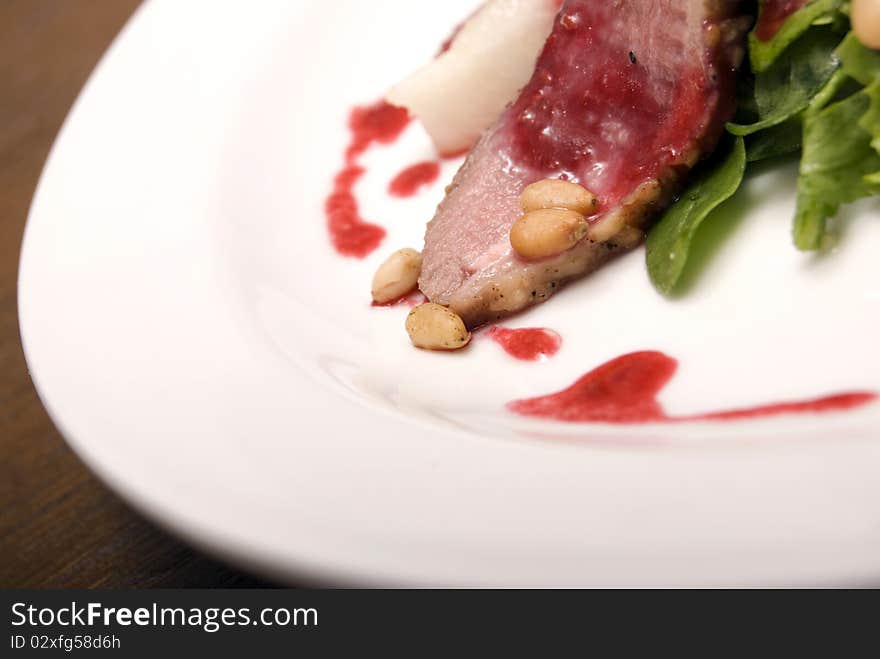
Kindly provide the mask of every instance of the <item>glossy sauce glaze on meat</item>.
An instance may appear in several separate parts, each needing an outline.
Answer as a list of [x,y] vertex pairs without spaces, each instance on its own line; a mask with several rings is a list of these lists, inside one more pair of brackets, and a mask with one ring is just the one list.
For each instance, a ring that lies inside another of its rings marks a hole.
[[[749,22],[738,15],[739,1],[727,0],[568,0],[561,9],[529,83],[491,129],[484,135],[461,168],[427,230],[420,289],[434,302],[449,306],[471,327],[499,318],[546,299],[565,282],[590,272],[618,253],[640,243],[646,222],[668,203],[683,177],[702,155],[712,150],[733,110],[735,72],[744,53],[742,38]],[[596,194],[601,205],[586,239],[564,254],[539,262],[524,262],[510,248],[509,231],[521,214],[520,196],[526,185],[545,178],[563,178],[580,184]]]

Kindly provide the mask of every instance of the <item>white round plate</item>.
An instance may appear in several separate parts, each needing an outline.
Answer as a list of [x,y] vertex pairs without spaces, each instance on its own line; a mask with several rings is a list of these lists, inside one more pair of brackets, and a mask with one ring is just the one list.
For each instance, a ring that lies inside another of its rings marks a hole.
[[505,325],[551,327],[565,339],[559,355],[540,364],[515,361],[483,335],[463,354],[430,354],[412,349],[402,328],[407,308],[373,309],[368,303],[371,272],[392,248],[420,244],[423,228],[458,162],[445,162],[443,179],[416,199],[396,200],[384,194],[389,179],[405,165],[433,155],[427,137],[415,123],[397,144],[366,153],[367,174],[357,189],[364,213],[389,229],[383,248],[364,260],[341,258],[329,247],[322,207],[348,139],[346,116],[352,105],[370,101],[431,56],[451,28],[472,10],[475,0],[421,3],[398,0],[155,2],[143,6],[113,46],[76,104],[47,165],[29,219],[21,264],[20,307],[23,341],[36,386],[55,422],[88,465],[137,508],[200,546],[292,582],[303,578],[347,584],[493,586],[863,584],[880,576],[880,404],[836,414],[784,416],[744,421],[623,426],[555,423],[518,418],[504,408],[506,401],[560,390],[609,358],[637,350],[661,350],[680,360],[679,372],[660,397],[669,414],[683,415],[855,390],[880,391],[878,254],[880,237],[876,200],[846,209],[839,247],[824,257],[797,253],[788,231],[796,192],[793,165],[762,170],[715,223],[718,235],[686,295],[671,301],[656,295],[646,277],[642,250],[632,253]]

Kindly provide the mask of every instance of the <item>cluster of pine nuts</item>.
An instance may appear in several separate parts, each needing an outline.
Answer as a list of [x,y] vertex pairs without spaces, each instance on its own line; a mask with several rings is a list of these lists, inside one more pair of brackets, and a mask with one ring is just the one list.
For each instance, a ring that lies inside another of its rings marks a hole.
[[521,206],[524,213],[513,226],[510,233],[511,246],[520,257],[527,260],[537,260],[550,257],[571,249],[585,237],[589,229],[587,218],[598,211],[598,200],[592,193],[581,186],[571,182],[554,179],[546,179],[534,183],[525,188],[521,197]]
[[[469,343],[471,336],[462,319],[448,308],[438,304],[427,303],[418,306],[411,311],[406,321],[406,328],[413,346],[427,350],[449,351],[461,349]],[[372,286],[372,297],[375,302],[381,304],[389,303],[402,298],[417,288],[422,265],[422,256],[418,251],[410,248],[405,248],[395,252],[383,262],[373,277]]]
[[[547,179],[529,185],[522,194],[521,203],[524,214],[512,227],[510,237],[512,247],[521,258],[535,260],[550,257],[572,248],[585,237],[589,228],[587,217],[596,213],[598,205],[595,195],[579,185],[567,181]],[[425,303],[413,309],[407,317],[406,328],[413,346],[427,350],[448,351],[461,349],[470,343],[471,335],[461,317],[447,307],[433,303]],[[393,253],[379,268],[372,281],[372,295],[375,302],[382,304],[396,301],[416,289],[422,266],[422,255],[414,249],[406,248]]]

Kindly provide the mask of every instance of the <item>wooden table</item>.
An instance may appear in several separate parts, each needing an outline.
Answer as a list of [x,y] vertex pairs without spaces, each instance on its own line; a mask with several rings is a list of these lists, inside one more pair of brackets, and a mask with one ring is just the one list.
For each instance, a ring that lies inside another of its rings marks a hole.
[[240,574],[189,549],[139,517],[105,488],[78,461],[46,415],[29,380],[19,340],[16,290],[19,249],[30,201],[48,151],[67,112],[98,59],[141,0],[1,0],[0,5],[0,588],[18,587],[51,588],[233,587],[262,585],[252,577]]

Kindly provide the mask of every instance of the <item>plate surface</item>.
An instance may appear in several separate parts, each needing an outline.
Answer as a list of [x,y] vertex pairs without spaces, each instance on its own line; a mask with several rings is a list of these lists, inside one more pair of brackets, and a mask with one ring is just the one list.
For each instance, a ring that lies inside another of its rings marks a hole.
[[703,267],[678,300],[662,300],[648,283],[639,250],[505,325],[551,327],[563,336],[563,349],[550,361],[516,362],[483,334],[461,355],[415,352],[402,329],[406,308],[372,309],[368,301],[371,272],[392,248],[421,244],[422,230],[458,162],[445,162],[441,180],[415,199],[392,199],[384,192],[391,177],[404,166],[433,156],[428,139],[415,123],[394,146],[373,148],[362,158],[369,171],[356,189],[364,214],[389,229],[383,248],[364,260],[340,258],[328,244],[322,206],[347,142],[346,117],[352,105],[371,101],[433,53],[452,27],[473,9],[472,0],[439,3],[265,0],[261,3],[152,1],[138,12],[100,65],[72,112],[47,164],[29,219],[21,266],[20,307],[23,341],[34,381],[53,419],[85,462],[137,508],[203,547],[283,578],[394,585],[849,584],[880,578],[880,404],[841,414],[787,416],[731,423],[652,424],[640,426],[568,425],[517,418],[503,407],[509,400],[555,392],[612,357],[636,350],[661,350],[679,359],[679,372],[659,398],[670,414],[684,415],[854,390],[880,390],[878,254],[880,235],[876,200],[845,210],[838,248],[821,257],[796,253],[788,235],[794,197],[794,165],[757,172],[716,222]]

